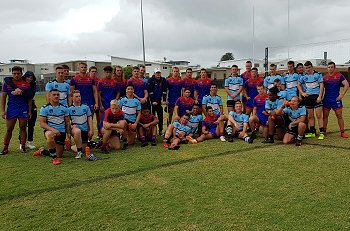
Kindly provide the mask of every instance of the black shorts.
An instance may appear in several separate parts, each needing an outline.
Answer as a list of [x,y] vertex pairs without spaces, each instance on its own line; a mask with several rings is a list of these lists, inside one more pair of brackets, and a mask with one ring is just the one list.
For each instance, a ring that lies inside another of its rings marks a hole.
[[114,130],[112,130],[110,137],[118,137],[119,138],[120,137],[120,133],[118,131]]
[[318,103],[316,102],[319,95],[313,94],[315,95],[310,95],[306,97],[305,96],[304,103],[305,101],[305,106],[307,109],[311,109],[321,107],[323,106],[322,102]]
[[236,102],[239,100],[227,100],[227,107],[234,107]]
[[298,126],[293,126],[292,129],[290,129],[287,127],[286,131],[287,133],[295,136],[295,137],[298,136]]
[[[60,136],[55,136],[55,140],[54,138],[56,144],[63,145],[65,145],[66,133],[64,133],[60,132]],[[46,138],[45,134],[48,130],[44,130],[44,135]]]
[[88,137],[89,139],[88,135],[88,131],[81,131],[82,144],[83,143],[88,143]]

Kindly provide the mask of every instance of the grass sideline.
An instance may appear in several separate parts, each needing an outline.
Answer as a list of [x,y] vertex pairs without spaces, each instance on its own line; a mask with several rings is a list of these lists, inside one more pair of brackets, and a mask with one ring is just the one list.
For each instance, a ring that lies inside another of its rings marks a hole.
[[[324,141],[308,138],[303,146],[283,145],[279,142],[272,145],[260,144],[261,138],[251,145],[238,140],[233,143],[221,143],[217,140],[206,141],[197,145],[185,145],[178,151],[167,151],[159,146],[142,148],[138,145],[124,151],[103,155],[96,151],[96,155],[110,158],[95,162],[74,159],[74,155],[67,153],[60,166],[51,165],[49,157],[32,157],[31,153],[23,154],[18,152],[17,129],[11,143],[11,153],[6,156],[0,156],[1,181],[0,194],[0,230],[177,230],[342,230],[350,228],[350,187],[349,183],[350,174],[349,139],[340,139],[335,117],[332,113],[330,119],[329,134]],[[44,145],[42,130],[37,125],[34,141],[37,146]],[[349,120],[349,96],[345,100],[344,116],[347,125]],[[43,96],[36,96],[38,106],[43,104]],[[0,133],[4,133],[4,120],[1,120]]]

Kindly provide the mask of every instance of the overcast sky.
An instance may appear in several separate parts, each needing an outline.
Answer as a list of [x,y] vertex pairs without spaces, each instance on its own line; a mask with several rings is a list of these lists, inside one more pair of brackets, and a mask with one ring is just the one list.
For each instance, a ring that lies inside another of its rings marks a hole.
[[[2,0],[0,4],[0,23],[1,27],[0,46],[0,62],[6,62],[10,59],[28,59],[33,62],[55,62],[76,59],[110,60],[110,55],[138,59],[142,59],[142,51],[140,5],[140,0]],[[143,0],[146,55],[147,60],[161,60],[165,57],[169,60],[189,60],[191,65],[200,64],[205,67],[216,65],[221,56],[226,52],[232,52],[236,59],[252,57],[252,10],[253,0]],[[350,1],[344,0],[333,1],[301,0],[290,0],[290,44],[301,44],[350,38],[350,33],[347,16],[350,11]],[[262,58],[265,46],[287,46],[287,31],[288,0],[255,0],[255,58]],[[316,48],[317,53],[323,56],[323,48]]]

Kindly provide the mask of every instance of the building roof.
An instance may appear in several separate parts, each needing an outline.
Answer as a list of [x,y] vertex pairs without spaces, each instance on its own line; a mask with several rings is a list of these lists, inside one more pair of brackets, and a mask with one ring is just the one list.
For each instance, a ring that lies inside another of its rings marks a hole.
[[[143,60],[135,59],[128,58],[115,56],[111,56],[111,60],[113,58],[118,59],[127,60],[139,62],[143,63]],[[145,60],[147,61],[144,62],[148,63],[157,64],[167,65],[171,66],[172,65],[164,62],[150,61]]]

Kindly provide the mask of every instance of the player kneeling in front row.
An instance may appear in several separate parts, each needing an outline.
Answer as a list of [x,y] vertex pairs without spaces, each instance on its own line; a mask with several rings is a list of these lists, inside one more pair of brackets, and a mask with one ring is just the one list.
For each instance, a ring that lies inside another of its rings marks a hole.
[[120,137],[125,135],[125,132],[127,124],[126,120],[125,120],[123,111],[120,108],[117,100],[112,100],[110,103],[110,108],[108,108],[105,112],[103,123],[103,127],[101,128],[101,132],[103,136],[102,141],[102,145],[100,149],[103,153],[107,154],[108,152],[108,148],[116,150],[120,149],[121,145],[120,141]]
[[68,109],[64,106],[59,103],[60,94],[57,89],[51,89],[49,96],[49,104],[48,104],[40,108],[40,115],[39,122],[40,120],[40,125],[44,130],[44,132],[49,151],[39,149],[34,155],[38,155],[42,154],[47,155],[49,154],[53,159],[52,163],[56,165],[61,163],[59,159],[63,156],[65,137],[66,139],[66,132],[70,133],[69,129],[70,121],[68,115]]
[[287,129],[283,139],[283,144],[287,144],[291,143],[294,138],[296,138],[296,146],[300,146],[302,142],[302,139],[304,135],[306,128],[305,120],[306,116],[306,110],[305,106],[299,107],[299,99],[297,96],[293,96],[290,102],[286,101],[285,102],[277,111],[276,109],[276,115],[284,115],[288,116],[291,122],[290,123],[287,127]]
[[249,143],[253,143],[254,138],[249,137],[247,134],[248,123],[249,119],[248,115],[243,113],[243,109],[242,104],[240,101],[236,101],[234,107],[234,111],[229,112],[227,129],[228,137],[228,141],[231,142],[233,141],[233,137],[237,137]]
[[215,114],[212,107],[208,106],[206,109],[207,115],[203,121],[202,122],[202,135],[196,139],[199,142],[206,140],[220,137],[220,140],[224,142],[225,140],[226,142],[224,135],[224,117],[219,114]]
[[150,108],[146,106],[142,108],[141,113],[140,121],[138,125],[138,135],[141,141],[141,147],[144,147],[148,145],[148,141],[150,141],[152,146],[156,146],[156,136],[157,132],[158,118],[152,114],[150,112]]
[[[186,114],[181,117],[179,121],[176,121],[168,126],[165,133],[163,143],[163,147],[168,148],[172,150],[176,150],[180,148],[180,144],[182,141],[186,141],[186,136],[192,136],[191,132],[191,128],[187,125],[189,120],[189,116],[190,115]],[[168,145],[171,144],[170,146]]]
[[81,103],[81,95],[79,90],[74,90],[72,93],[73,106],[68,107],[68,111],[71,121],[71,132],[75,142],[75,145],[70,148],[77,153],[76,160],[81,158],[86,147],[89,139],[93,138],[93,128],[92,115],[90,109],[87,105]]

